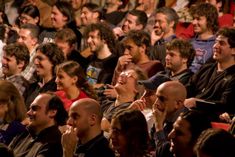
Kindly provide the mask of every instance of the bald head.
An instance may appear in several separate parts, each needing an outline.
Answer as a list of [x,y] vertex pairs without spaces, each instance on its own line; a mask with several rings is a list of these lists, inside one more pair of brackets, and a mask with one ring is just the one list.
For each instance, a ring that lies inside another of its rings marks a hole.
[[100,105],[96,100],[89,98],[84,98],[79,100],[78,100],[73,103],[71,107],[71,109],[74,108],[72,109],[77,109],[81,108],[85,110],[87,113],[91,114],[95,114],[101,122],[102,116],[102,114]]
[[177,100],[179,100],[184,101],[186,98],[187,94],[186,89],[183,84],[182,84],[178,81],[168,81],[164,83],[163,83],[159,86],[157,90],[159,90],[164,91],[168,93],[168,96],[173,97]]

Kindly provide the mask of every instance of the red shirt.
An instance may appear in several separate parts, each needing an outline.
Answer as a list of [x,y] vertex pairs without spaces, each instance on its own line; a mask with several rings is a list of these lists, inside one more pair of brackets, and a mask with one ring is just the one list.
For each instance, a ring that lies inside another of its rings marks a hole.
[[73,99],[68,99],[66,96],[66,95],[64,91],[56,91],[55,94],[59,97],[60,97],[64,104],[64,106],[67,112],[68,110],[69,112],[69,109],[73,102],[75,102],[77,100],[84,98],[88,98],[88,97],[85,92],[81,91],[80,92],[79,96],[77,98]]

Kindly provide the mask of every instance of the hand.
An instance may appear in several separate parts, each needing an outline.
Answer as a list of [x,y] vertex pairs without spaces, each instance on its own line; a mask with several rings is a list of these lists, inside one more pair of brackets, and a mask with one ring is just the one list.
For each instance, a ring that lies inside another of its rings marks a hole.
[[157,41],[163,38],[164,33],[163,31],[160,35],[156,35],[155,31],[154,29],[151,33],[151,44],[154,45],[156,41]]
[[167,112],[167,104],[166,106],[164,110],[165,111],[161,111],[158,109],[156,104],[153,104],[153,113],[155,120],[155,126],[156,132],[161,131],[159,130],[163,130],[164,122],[166,118]]
[[120,57],[119,56],[118,63],[118,68],[120,71],[124,70],[126,66],[132,62],[132,56],[130,54],[126,54],[124,55]]
[[113,29],[114,35],[115,33],[116,38],[118,38],[125,35],[124,34],[124,33],[121,27],[116,27]]
[[128,107],[130,109],[143,111],[146,107],[146,103],[144,99],[140,99],[135,101]]
[[63,133],[61,140],[62,145],[63,149],[64,157],[69,157],[73,156],[73,153],[74,151],[78,140],[77,135],[77,129],[70,126],[67,126],[67,130]]
[[103,91],[105,92],[103,94],[107,97],[112,98],[116,98],[117,97],[117,93],[115,89],[114,90],[114,86],[107,84],[108,85],[105,85],[109,87]]
[[220,119],[226,122],[231,123],[232,121],[228,113],[224,112],[226,113],[221,114],[219,117]]
[[185,107],[190,108],[197,106],[196,105],[196,101],[201,99],[195,98],[187,98],[189,99],[185,99],[184,104]]

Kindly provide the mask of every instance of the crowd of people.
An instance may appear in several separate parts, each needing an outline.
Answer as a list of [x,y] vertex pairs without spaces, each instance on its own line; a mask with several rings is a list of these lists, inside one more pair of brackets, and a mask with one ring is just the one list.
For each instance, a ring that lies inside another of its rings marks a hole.
[[0,156],[9,157],[206,157],[235,157],[235,16],[235,2],[227,0],[79,0],[6,0],[0,2],[0,151]]

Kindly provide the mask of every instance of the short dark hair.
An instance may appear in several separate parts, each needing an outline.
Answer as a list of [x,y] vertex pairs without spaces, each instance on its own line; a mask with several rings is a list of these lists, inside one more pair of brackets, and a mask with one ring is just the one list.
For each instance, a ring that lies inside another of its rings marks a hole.
[[202,153],[211,157],[234,157],[235,153],[235,137],[234,137],[228,132],[224,130],[220,129],[209,129],[204,131],[203,131],[201,135],[200,135],[194,148],[195,151],[198,155],[198,153]]
[[224,27],[226,28],[221,28],[216,34],[216,36],[222,35],[223,36],[227,38],[228,38],[228,42],[231,48],[235,48],[235,37],[234,39],[235,35],[235,28],[228,28]]
[[81,8],[81,9],[86,8],[90,11],[94,13],[98,13],[99,14],[98,18],[101,19],[103,19],[103,15],[104,17],[102,9],[96,4],[94,3],[85,3]]
[[64,107],[64,105],[62,101],[55,93],[51,92],[47,92],[43,94],[51,95],[50,96],[51,98],[49,100],[46,108],[46,112],[48,112],[50,110],[57,110],[56,117],[55,115],[55,120],[58,126],[59,125],[65,125],[68,118],[68,114]]
[[166,44],[166,49],[168,50],[172,50],[177,49],[179,51],[180,55],[182,58],[186,58],[188,60],[187,63],[188,68],[191,64],[194,58],[195,54],[195,50],[190,42],[182,39],[173,39],[173,40]]
[[175,29],[177,24],[178,24],[179,17],[175,10],[171,8],[167,7],[162,7],[156,10],[156,14],[161,13],[165,15],[166,15],[167,19],[168,24],[169,23],[173,21],[174,23],[174,24],[173,28]]
[[130,14],[137,17],[136,23],[139,24],[143,25],[143,27],[144,29],[147,23],[148,18],[146,13],[144,11],[136,10],[132,10],[128,13]]
[[63,1],[57,1],[54,5],[63,15],[67,17],[67,24],[68,24],[74,21],[74,9],[73,9],[71,4],[69,2]]
[[213,33],[216,33],[218,29],[219,26],[218,21],[218,13],[216,7],[208,3],[200,3],[195,6],[193,6],[190,8],[190,12],[192,16],[198,15],[199,16],[205,16],[207,21],[207,28],[211,29]]
[[9,44],[3,47],[3,49],[7,56],[15,56],[17,64],[21,63],[20,62],[20,61],[24,61],[24,66],[22,70],[24,70],[27,66],[29,63],[29,61],[30,57],[28,47],[27,49],[26,45],[19,43],[11,43],[13,44]]
[[25,24],[21,25],[20,29],[26,29],[30,31],[30,35],[34,38],[37,38],[38,39],[40,31],[40,28],[36,25],[28,23],[29,24]]
[[[40,15],[39,11],[37,7],[33,5],[28,5],[24,7],[23,7],[20,12],[20,14],[25,14],[33,18],[34,18],[38,17],[40,21]],[[38,23],[40,22],[39,20]]]
[[53,66],[52,68],[52,72],[53,76],[55,75],[55,71],[54,70],[56,65],[57,65],[64,62],[65,59],[64,54],[60,48],[54,43],[44,43],[40,45],[36,48],[36,51],[39,51],[48,57],[49,61],[51,62]]
[[60,41],[67,42],[71,47],[72,45],[77,43],[77,37],[73,30],[69,28],[66,28],[62,29],[56,32],[55,39],[62,40]]

